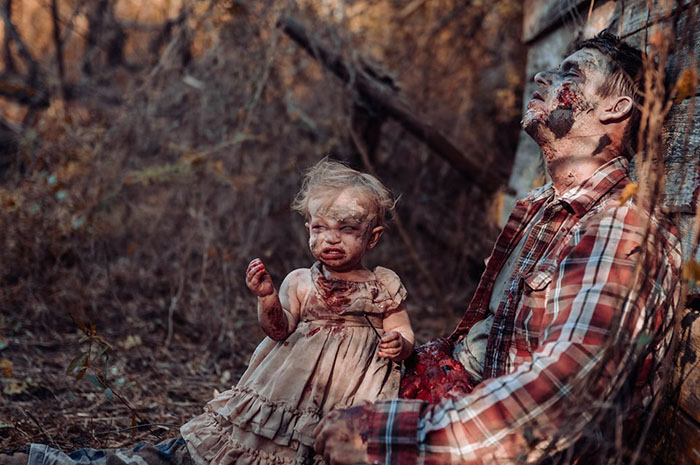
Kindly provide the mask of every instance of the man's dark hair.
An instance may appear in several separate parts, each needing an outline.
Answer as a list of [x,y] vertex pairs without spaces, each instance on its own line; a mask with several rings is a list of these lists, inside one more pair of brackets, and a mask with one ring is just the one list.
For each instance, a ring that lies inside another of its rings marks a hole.
[[634,103],[629,122],[626,128],[624,141],[629,157],[636,151],[637,135],[643,102],[643,88],[644,68],[642,52],[638,49],[620,40],[620,38],[604,30],[594,37],[576,43],[574,49],[592,48],[597,50],[608,57],[608,67],[606,71],[609,77],[602,85],[599,90],[600,96],[607,97],[613,95],[626,95],[633,98]]

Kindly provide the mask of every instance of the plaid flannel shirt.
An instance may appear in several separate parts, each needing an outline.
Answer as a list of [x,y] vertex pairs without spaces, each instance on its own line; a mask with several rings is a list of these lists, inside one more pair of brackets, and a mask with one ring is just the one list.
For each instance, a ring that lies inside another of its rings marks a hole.
[[[620,206],[618,199],[628,182],[628,161],[620,156],[601,167],[583,184],[557,197],[550,183],[517,203],[488,260],[486,269],[463,319],[450,337],[453,343],[466,334],[473,325],[487,315],[493,282],[530,220],[543,208],[543,218],[533,227],[511,278],[512,283],[497,309],[487,348],[483,381],[471,393],[451,396],[436,404],[400,399],[375,403],[366,434],[370,462],[403,464],[472,463],[510,463],[534,445],[555,438],[573,402],[583,403],[579,389],[601,365],[621,364],[619,360],[602,363],[605,344],[621,335],[613,330],[622,317],[627,317],[622,333],[629,341],[639,329],[643,315],[656,314],[657,329],[678,304],[680,293],[680,269],[682,257],[676,230],[661,214],[650,217],[632,201]],[[652,242],[654,252],[641,268],[636,267],[648,224],[652,227],[645,243]],[[592,395],[601,395],[604,386]]]

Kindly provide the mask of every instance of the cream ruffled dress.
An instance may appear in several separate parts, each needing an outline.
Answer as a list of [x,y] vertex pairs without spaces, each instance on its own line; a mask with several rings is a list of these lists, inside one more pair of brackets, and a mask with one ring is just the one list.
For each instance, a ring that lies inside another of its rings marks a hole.
[[294,332],[280,343],[266,337],[254,352],[248,368],[236,386],[221,394],[206,405],[203,413],[182,426],[181,431],[194,462],[199,465],[303,464],[320,461],[320,457],[313,458],[314,430],[322,417],[334,408],[344,408],[370,401],[394,398],[399,394],[400,365],[376,356],[378,338],[365,316],[382,335],[382,319],[400,306],[407,293],[397,275],[389,269],[378,267],[373,271],[374,279],[364,282],[329,280],[322,275],[321,265],[317,261],[310,270],[313,287],[301,305],[300,320]]

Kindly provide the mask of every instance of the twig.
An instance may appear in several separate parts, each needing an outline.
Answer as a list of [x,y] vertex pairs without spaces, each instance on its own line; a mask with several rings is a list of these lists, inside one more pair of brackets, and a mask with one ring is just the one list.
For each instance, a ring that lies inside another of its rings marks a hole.
[[[244,134],[247,132],[255,110],[266,87],[272,70],[272,66],[277,56],[280,37],[279,30],[274,27],[269,47],[267,49],[267,56],[263,67],[257,81],[257,85],[254,93],[250,101],[246,103],[244,116],[239,133]],[[238,173],[242,172],[244,157],[238,156],[238,150],[241,144],[237,144],[232,147],[229,159],[238,160]]]
[[116,434],[128,431],[145,428],[155,427],[159,427],[167,429],[178,427],[181,426],[177,424],[155,423],[148,423],[146,424],[141,424],[120,429],[111,431],[102,431],[92,433],[96,436],[103,436],[111,434]]
[[184,286],[185,279],[184,272],[184,267],[181,271],[179,284],[175,295],[171,299],[168,314],[168,318],[167,335],[165,343],[166,348],[170,346],[172,340],[173,332],[173,320],[174,312],[177,306],[178,301],[182,294]]
[[376,336],[378,340],[381,340],[381,337],[378,331],[375,326],[374,326],[366,313],[363,314]]
[[25,61],[29,71],[30,82],[34,82],[39,72],[39,66],[37,61],[32,56],[29,50],[22,39],[19,33],[11,22],[9,12],[6,7],[0,1],[0,14],[5,24],[5,32],[15,43],[20,54]]
[[106,388],[110,389],[113,395],[125,406],[130,410],[131,414],[135,417],[142,423],[146,423],[146,421],[129,402],[114,389],[110,385],[103,376],[97,374],[97,378],[102,385]]
[[26,409],[22,408],[23,414],[29,418],[38,426],[41,431],[49,440],[53,447],[63,452],[59,445],[55,442],[53,438],[38,420],[29,412]]
[[53,31],[53,37],[55,48],[58,73],[59,85],[61,97],[65,103],[65,67],[63,55],[63,42],[62,42],[58,16],[58,0],[51,0],[51,12]]
[[409,4],[405,7],[399,12],[399,16],[401,19],[405,19],[411,15],[421,7],[425,2],[425,0],[415,0]]
[[[13,72],[17,69],[12,54],[10,46],[10,35],[5,33],[3,41],[3,50],[4,62],[6,71]],[[12,0],[6,0],[6,8],[8,13],[8,17],[11,16],[12,6]]]
[[590,20],[594,8],[595,2],[595,0],[591,0],[587,16],[586,23],[587,24]]

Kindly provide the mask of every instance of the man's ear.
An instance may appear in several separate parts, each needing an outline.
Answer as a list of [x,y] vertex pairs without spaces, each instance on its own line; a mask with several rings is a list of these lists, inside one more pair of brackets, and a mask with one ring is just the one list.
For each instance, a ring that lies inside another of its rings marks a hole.
[[372,249],[376,246],[384,231],[384,227],[382,226],[377,226],[372,229],[370,233],[370,237],[367,245],[367,249],[370,250]]
[[310,225],[308,221],[304,223],[305,227],[307,231],[308,234],[309,232],[309,235],[311,231],[310,229]]
[[627,96],[619,96],[606,101],[602,111],[599,116],[601,123],[609,123],[621,121],[630,115],[633,108],[634,103],[631,97]]

